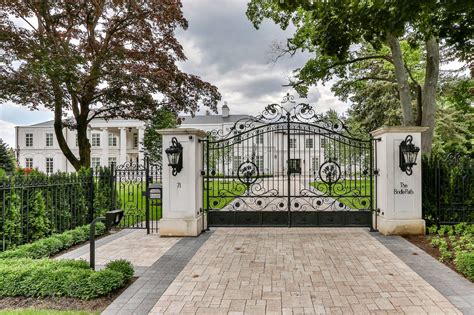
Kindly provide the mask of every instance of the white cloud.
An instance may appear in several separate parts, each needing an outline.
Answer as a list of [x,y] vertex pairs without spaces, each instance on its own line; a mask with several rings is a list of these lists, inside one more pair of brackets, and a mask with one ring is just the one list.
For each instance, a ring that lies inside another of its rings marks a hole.
[[0,138],[11,147],[15,147],[15,124],[6,121],[0,120]]
[[[177,31],[177,38],[182,45],[188,59],[184,62],[179,63],[179,67],[186,72],[200,76],[204,80],[217,86],[222,95],[223,101],[227,101],[232,113],[245,113],[254,114],[262,111],[266,104],[279,102],[286,93],[296,94],[291,88],[282,86],[288,83],[288,78],[294,69],[303,66],[309,56],[308,54],[298,54],[291,58],[282,58],[276,63],[268,63],[272,43],[284,41],[292,35],[291,27],[284,31],[272,22],[265,20],[257,31],[246,16],[247,1],[237,0],[220,1],[218,6],[215,0],[192,0],[184,2],[183,12],[189,23],[188,30]],[[47,110],[31,111],[24,107],[7,103],[1,105],[0,119],[20,125],[25,125],[47,120],[52,118],[52,112]],[[299,100],[313,105],[320,111],[325,111],[331,108],[336,109],[339,113],[344,111],[348,108],[334,96],[330,89],[331,84],[311,89],[307,100]]]
[[[296,94],[292,88],[282,86],[288,83],[288,78],[294,69],[303,66],[310,55],[304,54],[298,54],[291,58],[282,58],[276,63],[268,63],[272,43],[276,41],[284,41],[292,35],[292,29],[283,31],[274,23],[265,21],[259,30],[255,29],[245,15],[246,7],[246,1],[227,0],[216,7],[215,1],[207,0],[197,0],[184,3],[184,13],[189,23],[189,28],[185,31],[179,31],[177,35],[189,60],[179,65],[184,71],[198,75],[203,79],[217,86],[224,100],[228,102],[232,113],[246,113],[253,114],[262,111],[266,104],[279,102],[286,93]],[[331,108],[343,113],[347,109],[347,105],[339,101],[330,90],[331,84],[320,86],[311,89],[307,99],[299,100],[313,105],[320,111],[326,111]]]

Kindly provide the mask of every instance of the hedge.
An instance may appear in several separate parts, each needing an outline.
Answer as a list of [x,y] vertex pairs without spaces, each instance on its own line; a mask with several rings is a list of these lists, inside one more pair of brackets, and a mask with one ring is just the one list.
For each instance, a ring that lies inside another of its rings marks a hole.
[[98,271],[90,270],[87,262],[79,260],[61,260],[20,258],[22,259],[0,259],[0,296],[5,297],[9,296],[44,297],[70,297],[82,299],[90,299],[106,295],[125,285],[130,279],[133,274],[133,266],[128,262],[123,260],[112,262],[106,265],[105,269]]
[[[89,233],[90,225],[84,225],[71,230],[42,239],[29,244],[22,245],[16,248],[5,251],[0,253],[0,259],[11,258],[28,258],[37,259],[49,257],[61,251],[77,244],[79,244],[89,240]],[[96,225],[96,237],[105,234],[105,225],[99,221]]]
[[469,279],[474,282],[474,252],[463,252],[465,253],[461,253],[457,254],[455,261],[456,266],[457,270],[463,274]]

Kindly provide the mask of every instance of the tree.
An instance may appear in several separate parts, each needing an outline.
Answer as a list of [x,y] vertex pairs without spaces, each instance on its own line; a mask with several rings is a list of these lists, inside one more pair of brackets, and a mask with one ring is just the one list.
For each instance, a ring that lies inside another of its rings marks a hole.
[[[111,119],[115,117],[149,119],[158,108],[165,106],[175,111],[194,112],[200,104],[215,110],[217,102],[220,98],[217,88],[196,76],[182,72],[175,63],[186,60],[182,47],[175,37],[176,27],[187,28],[187,22],[182,13],[180,0],[152,0],[36,1],[11,0],[0,3],[0,50],[2,54],[0,62],[0,100],[7,100],[36,109],[42,106],[54,111],[54,129],[59,146],[70,163],[77,169],[90,165],[90,142],[87,136],[87,126],[93,118]],[[69,147],[63,134],[64,127],[77,129],[78,137],[79,156],[75,155]],[[64,116],[72,112],[72,119],[64,122]]]
[[[398,89],[393,64],[383,59],[378,60],[364,60],[348,65],[346,73],[333,85],[332,90],[342,101],[350,101],[351,105],[348,111],[348,125],[350,125],[352,130],[360,128],[363,134],[367,134],[372,131],[383,126],[396,126],[402,124],[402,116]],[[400,45],[405,58],[406,66],[415,80],[422,80],[424,73],[423,53],[421,49],[417,48],[412,48],[407,41],[401,41]],[[355,55],[366,55],[375,53],[369,45],[363,45]],[[409,86],[411,95],[415,96],[419,91],[420,85],[410,82]],[[421,98],[416,99],[417,105],[414,111],[418,114],[417,108],[421,107]],[[389,47],[384,45],[380,50],[389,53]]]
[[474,79],[459,78],[450,78],[442,87],[438,101],[439,105],[436,114],[436,121],[433,145],[433,151],[439,155],[442,155],[450,152],[454,152],[466,154],[472,154],[474,147],[474,107],[471,105],[474,100]]
[[6,173],[10,173],[14,171],[15,169],[15,161],[14,157],[11,152],[6,143],[5,144],[1,138],[0,141],[0,169],[3,169]]
[[[474,29],[471,22],[474,14],[474,4],[469,0],[458,1],[426,0],[414,1],[408,0],[390,1],[309,1],[251,0],[248,6],[247,15],[257,29],[264,19],[271,19],[285,30],[291,22],[297,30],[281,50],[280,56],[287,53],[293,54],[301,50],[314,54],[302,68],[295,70],[295,76],[290,82],[302,96],[308,92],[308,87],[319,82],[326,82],[334,77],[345,77],[349,65],[365,61],[384,60],[392,64],[400,102],[404,125],[416,125],[429,127],[429,131],[422,133],[422,151],[430,152],[433,137],[440,58],[439,47],[441,43],[453,51],[456,57],[468,62],[472,62]],[[416,79],[412,74],[406,63],[406,57],[401,49],[400,39],[406,39],[413,45],[423,49],[425,58],[423,83]],[[362,45],[369,45],[374,53],[359,54]],[[418,87],[415,96],[410,91],[410,81]],[[389,51],[383,51],[384,44],[389,47]],[[375,77],[366,79],[379,80]]]
[[166,108],[161,108],[154,113],[152,117],[147,124],[144,136],[145,155],[153,161],[162,161],[162,137],[159,133],[159,129],[171,128],[175,128],[178,123],[178,118],[176,113]]

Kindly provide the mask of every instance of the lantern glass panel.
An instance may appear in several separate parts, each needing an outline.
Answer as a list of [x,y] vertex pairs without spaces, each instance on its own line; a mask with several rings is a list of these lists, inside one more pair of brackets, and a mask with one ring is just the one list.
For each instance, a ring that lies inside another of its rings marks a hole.
[[179,161],[179,159],[180,153],[178,152],[174,152],[169,155],[170,164],[175,165],[177,165]]

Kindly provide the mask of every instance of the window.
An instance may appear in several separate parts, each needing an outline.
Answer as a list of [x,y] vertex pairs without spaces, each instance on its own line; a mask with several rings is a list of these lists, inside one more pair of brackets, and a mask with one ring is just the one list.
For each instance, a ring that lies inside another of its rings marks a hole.
[[54,163],[53,158],[49,157],[51,158],[46,158],[46,173],[50,174],[54,172]]
[[25,138],[25,143],[26,147],[32,147],[33,145],[33,134],[31,133],[26,133]]
[[117,163],[117,161],[116,157],[109,157],[108,159],[108,163],[109,167],[115,167]]
[[256,139],[256,143],[259,144],[263,144],[264,142],[264,135],[260,133],[260,134],[257,135]]
[[33,168],[33,158],[26,158],[25,161],[25,167],[28,168]]
[[46,146],[48,147],[52,147],[53,145],[53,133],[46,133]]
[[113,146],[113,147],[117,146],[117,138],[113,133],[109,133],[108,136],[108,144],[109,146]]
[[133,144],[134,148],[138,148],[138,135],[139,134],[135,133],[133,135]]
[[324,146],[326,143],[326,139],[325,138],[321,138],[320,140],[321,144],[321,146]]
[[296,148],[296,139],[294,138],[290,138],[289,141],[289,148]]
[[98,133],[92,133],[91,137],[92,139],[91,138],[92,142],[91,145],[94,146],[100,146],[100,134]]
[[312,149],[314,146],[314,139],[310,138],[306,138],[308,139],[305,139],[305,147],[309,149]]
[[313,172],[318,172],[319,170],[319,158],[317,157],[313,157],[312,160],[312,168]]
[[257,166],[259,170],[259,172],[263,172],[264,164],[264,159],[263,155],[257,155],[255,161]]
[[100,167],[100,157],[92,157],[91,160],[91,167],[92,169],[96,169],[96,168]]

